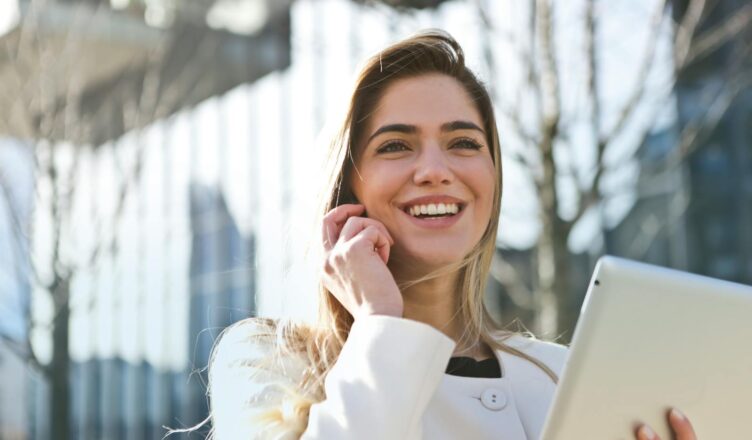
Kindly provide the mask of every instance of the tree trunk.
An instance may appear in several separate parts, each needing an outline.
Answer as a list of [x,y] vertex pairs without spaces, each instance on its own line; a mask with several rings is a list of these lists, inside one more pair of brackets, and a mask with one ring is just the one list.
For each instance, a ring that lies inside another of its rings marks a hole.
[[571,295],[570,288],[571,264],[567,241],[567,226],[558,217],[550,213],[542,215],[542,228],[541,235],[536,248],[537,268],[537,287],[536,291],[538,308],[535,330],[541,336],[551,338],[559,336],[559,332],[568,325],[565,314],[560,314],[560,309],[569,303]]
[[57,313],[53,321],[52,328],[53,351],[52,360],[48,368],[48,375],[50,390],[49,408],[51,421],[50,436],[56,440],[66,440],[71,437],[70,422],[70,373],[69,338],[69,321],[70,311],[68,302],[70,281],[69,277],[59,278],[52,292],[57,306]]
[[[559,337],[566,330],[568,330],[571,324],[569,315],[566,311],[570,310],[574,294],[572,290],[571,275],[572,260],[573,256],[570,252],[568,246],[568,228],[566,224],[557,217],[555,221],[554,236],[554,257],[556,268],[556,275],[553,285],[553,291],[557,300],[557,311],[555,329],[556,334],[552,334],[551,337]],[[572,338],[570,334],[567,338]]]
[[536,247],[537,271],[536,301],[538,310],[537,318],[534,324],[539,335],[546,337],[555,337],[558,330],[560,295],[565,294],[562,290],[560,274],[569,272],[559,264],[568,262],[561,253],[562,245],[566,252],[566,227],[558,216],[557,171],[554,156],[554,145],[559,133],[561,110],[554,41],[554,24],[550,3],[545,0],[538,0],[534,9],[537,36],[539,36],[541,52],[539,94],[541,102],[541,137],[538,143],[542,168],[542,176],[537,182],[537,191],[539,196],[541,228],[539,241]]
[[[535,324],[535,331],[542,337],[554,337],[558,329],[559,300],[558,295],[564,294],[560,290],[560,272],[565,269],[559,266],[560,262],[568,260],[561,257],[561,250],[562,234],[565,234],[565,228],[558,216],[558,193],[556,185],[556,168],[553,149],[558,126],[558,110],[553,116],[544,118],[542,129],[542,138],[539,146],[541,154],[542,174],[537,190],[539,196],[541,229],[540,236],[536,247],[537,285],[535,290],[537,299],[538,312]],[[566,252],[566,237],[564,237],[564,249]]]

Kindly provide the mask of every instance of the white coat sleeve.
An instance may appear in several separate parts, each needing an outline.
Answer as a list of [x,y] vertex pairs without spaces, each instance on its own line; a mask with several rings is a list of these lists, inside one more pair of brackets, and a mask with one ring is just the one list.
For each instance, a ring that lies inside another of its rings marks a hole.
[[431,326],[417,321],[386,316],[368,316],[357,320],[353,325],[348,338],[337,361],[325,380],[326,400],[311,407],[307,429],[301,438],[306,440],[321,439],[421,439],[422,417],[442,378],[455,345],[453,340]]
[[295,387],[305,366],[300,359],[286,358],[279,363],[269,364],[274,328],[268,321],[252,319],[231,327],[223,336],[215,350],[209,373],[213,434],[214,440],[247,439],[364,439],[421,439],[421,418],[438,386],[455,345],[453,340],[431,326],[417,321],[386,316],[367,316],[359,319],[354,323],[337,361],[325,379],[325,400],[312,405],[307,419],[294,410],[296,403],[287,391]]

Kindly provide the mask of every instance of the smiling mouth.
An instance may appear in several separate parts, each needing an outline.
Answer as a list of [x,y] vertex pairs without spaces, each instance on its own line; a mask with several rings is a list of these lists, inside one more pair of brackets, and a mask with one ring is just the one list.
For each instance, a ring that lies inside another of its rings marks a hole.
[[423,204],[410,206],[403,209],[406,213],[414,217],[423,219],[451,217],[462,211],[464,207],[462,204],[454,203],[441,203],[435,204]]

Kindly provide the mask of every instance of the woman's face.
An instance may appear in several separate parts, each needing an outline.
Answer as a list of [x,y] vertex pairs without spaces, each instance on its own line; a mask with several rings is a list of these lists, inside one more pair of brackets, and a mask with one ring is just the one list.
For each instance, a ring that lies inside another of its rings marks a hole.
[[352,189],[359,202],[365,205],[367,216],[383,223],[394,239],[393,257],[433,268],[460,260],[467,255],[482,237],[491,216],[496,175],[481,116],[467,92],[457,80],[443,74],[431,74],[396,81],[388,87],[368,121],[357,155],[357,169],[352,174]]

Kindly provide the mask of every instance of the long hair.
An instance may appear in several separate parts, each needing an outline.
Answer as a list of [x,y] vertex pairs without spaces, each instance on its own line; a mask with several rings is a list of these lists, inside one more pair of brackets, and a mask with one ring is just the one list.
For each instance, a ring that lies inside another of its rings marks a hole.
[[[458,308],[455,318],[464,324],[464,331],[457,343],[460,350],[473,348],[481,340],[495,350],[502,350],[526,359],[539,367],[556,382],[557,376],[542,362],[503,343],[513,333],[503,330],[487,311],[483,299],[491,261],[495,251],[502,192],[502,175],[500,145],[491,98],[485,87],[467,67],[461,47],[450,35],[442,31],[431,30],[420,33],[389,46],[367,60],[356,80],[353,93],[343,121],[329,146],[325,172],[327,177],[319,212],[320,219],[333,208],[344,203],[352,203],[355,198],[350,183],[354,171],[358,145],[362,142],[369,118],[388,87],[398,80],[430,74],[441,74],[456,79],[472,99],[481,116],[495,169],[494,199],[490,218],[481,239],[461,261],[400,285],[401,289],[450,272],[458,272]],[[306,369],[294,383],[283,386],[286,401],[259,413],[258,421],[279,432],[304,432],[310,406],[324,399],[324,380],[337,359],[354,321],[353,317],[321,282],[318,289],[319,301],[318,318],[315,325],[257,320],[251,337],[259,343],[274,346],[273,353],[267,361],[267,371],[286,357],[295,356],[303,359]]]

